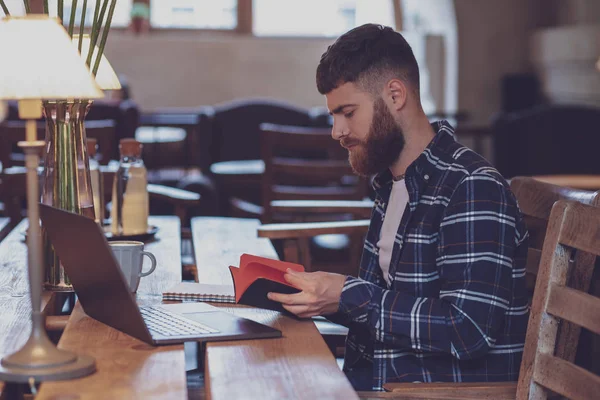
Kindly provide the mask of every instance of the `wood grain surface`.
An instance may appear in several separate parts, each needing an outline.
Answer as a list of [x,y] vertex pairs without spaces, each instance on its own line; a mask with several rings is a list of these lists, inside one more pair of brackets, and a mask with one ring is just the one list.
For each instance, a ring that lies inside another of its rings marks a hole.
[[[59,347],[95,357],[98,372],[90,376],[70,381],[44,383],[36,399],[58,400],[65,399],[187,399],[187,388],[183,345],[175,345],[154,347],[88,317],[78,303],[74,309],[59,343]],[[146,244],[145,249],[153,253],[157,259],[157,270],[147,277],[141,279],[137,297],[139,303],[148,304],[162,301],[162,291],[181,281],[181,248],[179,219],[175,217],[150,217],[149,224],[156,225],[159,229],[155,240]]]
[[[282,338],[208,343],[206,347],[205,368],[206,393],[209,399],[276,399],[293,398],[297,399],[336,398],[351,399],[358,398],[312,321],[292,318],[273,311],[240,306],[221,306],[227,311],[282,330]],[[191,220],[195,255],[198,268],[199,283],[232,284],[228,265],[238,266],[240,254],[248,253],[277,259],[277,255],[269,240],[257,237],[258,220],[226,218],[198,218]]]
[[[29,294],[29,287],[27,269],[27,249],[23,233],[28,225],[26,221],[22,221],[0,243],[0,358],[17,350],[25,343],[29,336],[31,329],[31,306]],[[45,291],[42,297],[42,310],[46,311],[54,305],[55,295]],[[5,385],[0,381],[0,394]]]

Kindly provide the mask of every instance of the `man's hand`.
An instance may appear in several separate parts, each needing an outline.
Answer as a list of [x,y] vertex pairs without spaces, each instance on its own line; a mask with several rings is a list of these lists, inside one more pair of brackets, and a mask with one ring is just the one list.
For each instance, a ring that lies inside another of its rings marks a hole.
[[306,318],[321,315],[326,315],[334,313],[338,310],[340,297],[347,276],[338,274],[322,272],[314,272],[310,273],[302,272],[298,272],[288,269],[284,276],[287,282],[300,289],[301,293],[291,294],[269,293],[268,298],[275,301],[281,302],[284,308],[290,312],[302,318]]

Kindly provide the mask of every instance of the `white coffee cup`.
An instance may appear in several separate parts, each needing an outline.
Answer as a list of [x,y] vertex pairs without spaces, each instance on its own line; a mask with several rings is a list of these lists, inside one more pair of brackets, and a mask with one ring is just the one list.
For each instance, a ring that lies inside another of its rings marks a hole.
[[[137,241],[111,241],[109,244],[114,255],[119,264],[127,282],[129,285],[131,292],[135,293],[136,292],[140,282],[140,278],[147,276],[155,270],[157,263],[155,256],[151,253],[143,250],[144,248],[144,243]],[[143,260],[144,255],[150,259],[152,264],[150,270],[146,272],[142,272]]]

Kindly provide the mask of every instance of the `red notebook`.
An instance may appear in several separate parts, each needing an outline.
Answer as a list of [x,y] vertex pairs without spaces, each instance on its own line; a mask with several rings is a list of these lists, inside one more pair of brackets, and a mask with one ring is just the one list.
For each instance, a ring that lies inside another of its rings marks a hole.
[[288,268],[300,272],[304,272],[304,267],[301,265],[247,254],[243,254],[240,258],[240,268],[232,266],[229,267],[234,283],[235,297],[236,303],[283,312],[286,312],[280,303],[267,299],[267,293],[272,292],[290,294],[301,292],[300,290],[287,282],[284,278],[284,274]]

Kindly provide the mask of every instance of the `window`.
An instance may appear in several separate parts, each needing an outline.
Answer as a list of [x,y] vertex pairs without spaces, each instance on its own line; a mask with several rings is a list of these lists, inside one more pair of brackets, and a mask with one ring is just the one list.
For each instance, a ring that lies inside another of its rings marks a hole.
[[444,43],[444,65],[440,82],[443,87],[436,89],[432,88],[432,93],[438,92],[440,95],[434,100],[433,111],[444,111],[450,114],[455,113],[458,108],[458,46],[457,23],[453,0],[400,0],[403,12],[403,30],[411,32],[416,32],[422,35],[438,35],[443,37]]
[[235,29],[237,25],[237,0],[151,0],[150,5],[150,22],[152,27],[159,28],[182,28],[205,29]]
[[[111,27],[125,27],[129,25],[130,19],[130,13],[132,5],[132,0],[117,0],[113,16],[111,23]],[[98,0],[88,0],[86,9],[85,26],[91,27],[97,1]],[[63,25],[68,26],[70,20],[72,1],[63,1]],[[79,26],[81,19],[83,8],[83,1],[78,1],[75,17],[75,26]],[[57,16],[58,0],[49,0],[48,4],[49,10],[49,15],[53,16]],[[110,2],[105,13],[105,20],[110,6],[110,5]],[[103,1],[99,0],[101,7],[102,5]]]
[[335,37],[355,27],[368,22],[378,23],[394,27],[394,13],[392,1],[388,0],[305,0],[301,1],[293,0],[253,0],[253,31],[258,36],[320,36]]

